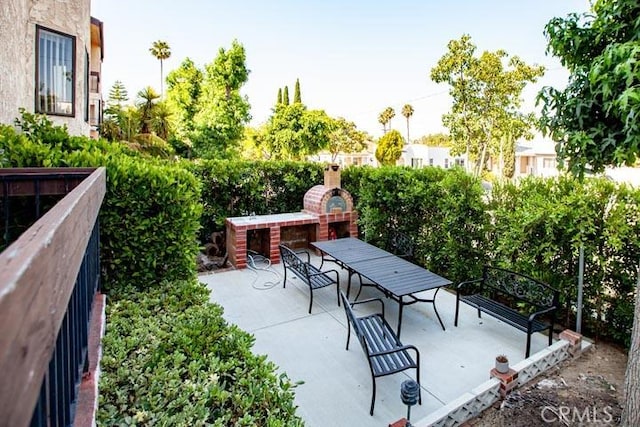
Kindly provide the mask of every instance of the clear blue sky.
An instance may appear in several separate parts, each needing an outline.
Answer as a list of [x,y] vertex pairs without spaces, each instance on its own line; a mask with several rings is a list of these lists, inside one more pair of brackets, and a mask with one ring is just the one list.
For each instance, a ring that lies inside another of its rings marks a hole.
[[479,51],[503,49],[530,64],[544,65],[549,70],[536,86],[525,90],[525,104],[531,111],[537,90],[544,85],[562,87],[566,82],[567,73],[556,58],[545,55],[546,43],[542,28],[552,17],[588,11],[588,0],[403,0],[392,2],[365,0],[306,0],[248,0],[242,1],[194,0],[92,0],[92,15],[104,22],[105,54],[103,66],[103,93],[106,98],[114,81],[122,80],[131,97],[149,84],[160,91],[160,63],[148,52],[153,41],[162,40],[170,44],[172,55],[164,64],[165,76],[189,56],[199,67],[214,60],[220,47],[228,48],[235,38],[246,48],[247,65],[251,72],[243,91],[251,103],[252,126],[266,121],[275,102],[278,88],[288,84],[291,98],[296,77],[300,79],[303,102],[310,108],[325,110],[331,117],[343,116],[377,137],[383,132],[376,118],[384,108],[391,106],[397,111],[391,126],[405,134],[406,123],[399,110],[408,102],[416,110],[411,120],[411,138],[442,131],[441,117],[450,107],[448,85],[431,83],[429,76],[431,69],[445,52],[448,41],[469,33]]

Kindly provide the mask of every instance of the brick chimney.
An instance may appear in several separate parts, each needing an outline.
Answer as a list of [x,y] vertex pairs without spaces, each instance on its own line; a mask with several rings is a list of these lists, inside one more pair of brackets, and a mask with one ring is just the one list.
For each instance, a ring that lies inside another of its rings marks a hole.
[[340,166],[337,164],[330,164],[325,167],[324,174],[324,186],[328,188],[341,188],[341,179]]

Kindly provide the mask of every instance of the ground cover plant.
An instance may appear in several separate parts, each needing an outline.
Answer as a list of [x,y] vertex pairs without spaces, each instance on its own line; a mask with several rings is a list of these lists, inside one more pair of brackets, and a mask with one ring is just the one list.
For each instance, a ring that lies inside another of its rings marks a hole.
[[288,426],[303,425],[296,415],[293,400],[293,385],[284,374],[276,374],[276,367],[263,356],[255,355],[250,351],[255,339],[251,335],[223,321],[221,307],[208,302],[208,290],[194,279],[182,281],[166,281],[144,292],[122,287],[107,304],[108,327],[103,343],[105,350],[101,363],[104,374],[100,387],[98,423],[102,425],[241,426]]

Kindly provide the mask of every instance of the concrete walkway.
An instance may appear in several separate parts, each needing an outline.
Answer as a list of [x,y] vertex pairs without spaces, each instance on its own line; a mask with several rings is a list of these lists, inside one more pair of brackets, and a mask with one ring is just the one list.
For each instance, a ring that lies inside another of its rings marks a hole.
[[[377,393],[374,416],[369,415],[372,387],[369,367],[359,343],[352,337],[349,351],[345,350],[347,331],[344,309],[337,305],[335,287],[329,287],[314,291],[313,313],[308,315],[309,291],[304,283],[288,273],[286,289],[282,287],[282,265],[278,264],[267,270],[258,272],[247,269],[201,275],[199,279],[211,290],[211,300],[223,306],[225,319],[256,336],[254,352],[267,355],[294,382],[304,382],[295,389],[298,413],[309,427],[342,426],[385,426],[405,416],[407,411],[400,398],[400,384],[408,378],[415,379],[415,369],[377,379]],[[524,359],[526,334],[489,316],[478,319],[476,311],[463,304],[458,327],[454,327],[455,294],[441,289],[435,301],[447,331],[441,329],[431,304],[421,303],[405,307],[401,339],[404,344],[413,344],[419,348],[421,359],[422,404],[411,408],[411,420],[417,421],[487,380],[497,354],[506,354],[513,365]],[[398,306],[393,300],[385,299],[375,288],[365,287],[360,298],[381,297],[385,303],[386,316],[392,327],[396,327]],[[532,338],[532,354],[546,347],[547,337],[536,333]],[[358,315],[375,311],[376,304],[355,306]],[[346,293],[347,273],[341,271],[341,287]],[[319,265],[319,257],[312,257],[312,264]],[[323,268],[334,268],[333,263]]]

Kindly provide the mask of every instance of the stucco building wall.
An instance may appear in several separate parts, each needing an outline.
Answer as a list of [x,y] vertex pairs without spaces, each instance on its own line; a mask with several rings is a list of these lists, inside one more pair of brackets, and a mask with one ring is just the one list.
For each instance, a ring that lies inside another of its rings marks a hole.
[[36,24],[76,37],[75,66],[75,94],[74,98],[75,112],[74,117],[48,115],[51,121],[59,125],[66,124],[71,134],[82,135],[89,135],[90,126],[85,120],[86,91],[85,86],[86,64],[86,52],[90,52],[90,0],[2,0],[2,12],[0,16],[0,123],[11,124],[18,115],[18,109],[22,107],[29,112],[35,112],[35,78]]

